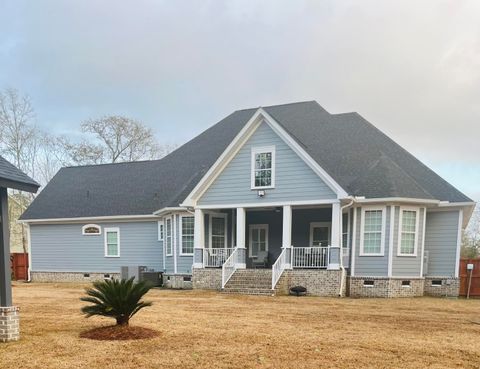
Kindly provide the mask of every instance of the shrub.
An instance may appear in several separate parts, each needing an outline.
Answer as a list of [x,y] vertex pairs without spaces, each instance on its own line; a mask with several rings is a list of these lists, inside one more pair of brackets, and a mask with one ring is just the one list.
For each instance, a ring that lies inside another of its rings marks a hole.
[[128,325],[131,317],[144,308],[152,305],[152,302],[141,301],[142,297],[153,287],[151,283],[146,281],[134,282],[134,278],[127,279],[122,279],[118,280],[116,279],[93,282],[93,288],[87,288],[86,291],[87,296],[80,299],[93,305],[84,306],[81,310],[87,318],[95,315],[115,318],[117,325]]

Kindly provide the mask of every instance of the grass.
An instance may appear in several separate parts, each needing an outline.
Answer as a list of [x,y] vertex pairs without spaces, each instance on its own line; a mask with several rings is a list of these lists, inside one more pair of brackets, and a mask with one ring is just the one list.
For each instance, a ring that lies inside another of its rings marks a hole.
[[79,311],[82,304],[79,300],[85,286],[64,284],[19,284],[14,287],[14,302],[21,307],[21,341],[0,345],[0,368],[56,368],[103,368],[350,368],[480,368],[480,326],[470,321],[479,319],[480,300],[462,300],[427,298],[405,299],[354,299],[235,296],[218,294],[213,292],[152,290],[146,297],[154,302],[153,306],[145,309],[132,319],[131,324],[159,330],[160,335],[154,339],[129,341],[95,341],[79,337],[81,332],[99,326],[113,324],[113,320],[98,318],[85,319]]

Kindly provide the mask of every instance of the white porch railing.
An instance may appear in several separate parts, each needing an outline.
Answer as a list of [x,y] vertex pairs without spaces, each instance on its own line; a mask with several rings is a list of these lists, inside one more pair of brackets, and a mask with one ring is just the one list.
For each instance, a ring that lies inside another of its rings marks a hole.
[[216,268],[222,267],[225,262],[233,252],[234,248],[205,248],[203,251],[203,263],[204,267]]
[[329,261],[329,247],[292,247],[292,268],[327,268]]
[[237,263],[238,247],[234,248],[230,255],[225,261],[222,266],[222,288],[224,288],[226,284],[232,275],[233,275],[237,268]]
[[288,264],[288,254],[292,248],[290,247],[288,248],[283,248],[282,251],[275,262],[272,267],[272,289],[275,289],[275,287]]

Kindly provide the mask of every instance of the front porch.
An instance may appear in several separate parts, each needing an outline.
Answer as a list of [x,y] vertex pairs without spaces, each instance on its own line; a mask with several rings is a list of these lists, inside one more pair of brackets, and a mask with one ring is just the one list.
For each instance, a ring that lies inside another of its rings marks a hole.
[[[271,207],[223,209],[195,209],[195,246],[194,269],[219,269],[212,274],[219,275],[221,270],[221,288],[225,290],[230,279],[238,272],[234,280],[238,282],[239,276],[255,274],[239,273],[243,269],[256,269],[262,277],[257,280],[263,290],[266,286],[265,275],[269,275],[269,291],[274,290],[284,271],[300,269],[340,270],[342,224],[339,203],[327,204],[295,206],[288,205]],[[270,273],[261,273],[262,269]]]

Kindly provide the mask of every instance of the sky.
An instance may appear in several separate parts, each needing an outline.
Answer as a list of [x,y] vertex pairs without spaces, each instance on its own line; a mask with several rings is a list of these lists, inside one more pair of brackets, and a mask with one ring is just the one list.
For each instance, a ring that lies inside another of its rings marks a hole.
[[300,1],[282,0],[233,1],[168,1],[152,0],[120,1],[116,0],[48,1],[0,0],[0,88],[13,87],[30,96],[36,111],[36,122],[42,129],[55,134],[77,135],[79,124],[86,119],[112,114],[125,115],[139,120],[153,129],[160,142],[171,144],[184,143],[235,110],[307,100],[316,100],[331,113],[356,111],[474,200],[480,200],[480,1],[407,1]]

